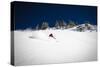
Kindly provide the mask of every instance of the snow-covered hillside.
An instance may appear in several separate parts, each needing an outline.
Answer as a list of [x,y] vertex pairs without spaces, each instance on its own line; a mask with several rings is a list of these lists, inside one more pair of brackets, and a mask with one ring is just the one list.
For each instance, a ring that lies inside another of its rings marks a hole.
[[[97,60],[97,33],[95,32],[82,32],[72,31],[70,30],[75,29],[77,28],[72,28],[72,29],[64,30],[52,30],[52,29],[32,31],[33,30],[22,31],[18,30],[20,31],[14,31],[14,40],[15,56],[15,65],[23,65],[40,64],[58,63],[73,62],[90,61],[94,61]],[[51,37],[49,37],[49,34],[52,33],[56,39],[55,39]]]
[[95,25],[88,24],[88,26],[86,26],[85,24],[81,24],[76,26],[70,29],[73,31],[79,31],[80,28],[82,28],[82,31],[80,32],[96,32],[97,30],[97,26]]

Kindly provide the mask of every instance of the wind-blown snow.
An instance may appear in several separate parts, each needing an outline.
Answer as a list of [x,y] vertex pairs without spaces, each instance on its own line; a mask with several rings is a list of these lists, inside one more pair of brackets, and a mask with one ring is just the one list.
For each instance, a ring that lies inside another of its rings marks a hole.
[[[54,30],[50,29],[52,30],[46,30],[30,31],[14,31],[14,40],[15,56],[15,65],[23,65],[40,64],[58,63],[73,62],[90,61],[94,61],[97,60],[97,33],[95,32],[81,32],[66,30]],[[51,37],[49,37],[49,34],[52,33],[56,39],[54,39]]]

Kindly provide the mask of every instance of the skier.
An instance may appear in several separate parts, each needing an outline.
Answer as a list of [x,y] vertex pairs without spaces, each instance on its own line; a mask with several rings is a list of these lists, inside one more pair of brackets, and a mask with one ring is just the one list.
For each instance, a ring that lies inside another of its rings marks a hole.
[[51,37],[55,39],[57,39],[53,36],[52,32],[50,35],[49,33],[49,37]]

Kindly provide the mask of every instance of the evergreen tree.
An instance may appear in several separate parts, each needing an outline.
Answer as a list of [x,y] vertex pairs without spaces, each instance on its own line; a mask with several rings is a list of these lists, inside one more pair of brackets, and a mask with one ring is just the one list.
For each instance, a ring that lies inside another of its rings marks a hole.
[[89,21],[85,21],[85,28],[89,30],[93,29],[91,27],[91,25]]
[[39,30],[39,25],[37,23],[36,30]]
[[62,21],[62,28],[65,29],[67,24],[66,23],[65,21]]
[[62,24],[61,20],[58,20],[59,26],[60,30],[62,26]]
[[43,22],[41,28],[43,30],[47,29],[48,27],[48,22]]
[[60,22],[56,21],[55,28],[58,29],[60,28],[59,23]]
[[69,27],[67,28],[71,28],[75,26],[76,26],[75,22],[70,20],[67,26]]
[[65,21],[63,20],[58,20],[60,21],[56,21],[55,27],[57,28],[55,29],[65,29],[66,25]]
[[88,27],[89,21],[85,21],[85,26]]

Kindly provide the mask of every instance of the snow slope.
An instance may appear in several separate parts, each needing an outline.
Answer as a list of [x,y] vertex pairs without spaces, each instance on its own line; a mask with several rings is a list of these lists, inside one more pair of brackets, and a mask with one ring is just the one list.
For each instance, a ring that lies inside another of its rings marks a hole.
[[[67,30],[73,31],[77,31],[78,29],[78,27],[84,28],[83,31],[84,32],[97,32],[97,26],[96,25],[88,24],[88,26],[92,29],[88,30],[87,27],[84,25],[86,24],[82,24],[78,25],[72,28],[70,28]],[[79,32],[79,31],[78,30],[78,32]]]
[[[28,31],[29,30],[25,31],[14,31],[14,38],[15,36],[14,40],[15,54],[15,65],[19,66],[20,65],[24,65],[41,64],[46,64],[57,63],[74,62],[89,61],[93,61],[97,60],[97,32],[79,32],[67,30],[54,30],[50,29],[52,30],[47,30],[31,31],[32,30]],[[52,33],[56,39],[54,39],[50,37],[48,37],[50,33]]]

